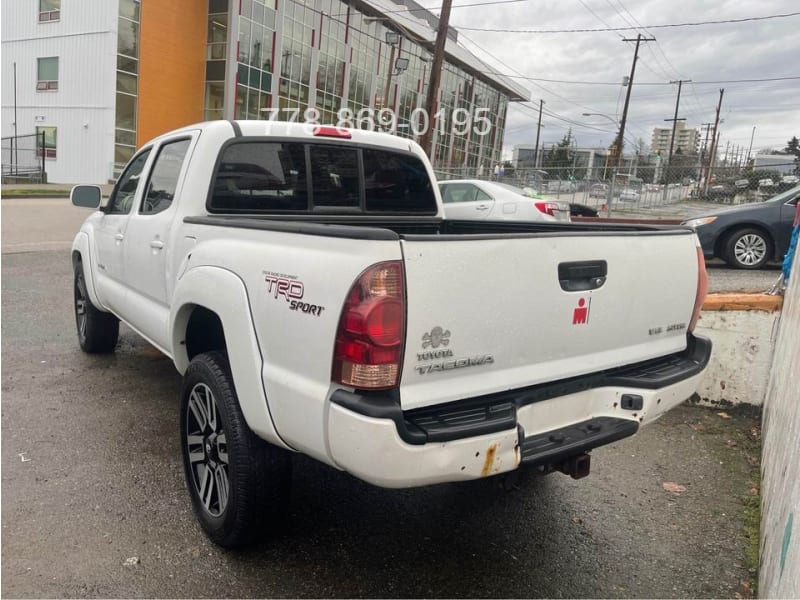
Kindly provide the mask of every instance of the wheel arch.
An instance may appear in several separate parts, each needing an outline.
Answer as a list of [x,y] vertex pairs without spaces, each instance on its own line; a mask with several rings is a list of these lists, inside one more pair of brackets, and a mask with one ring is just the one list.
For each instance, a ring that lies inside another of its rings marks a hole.
[[81,264],[89,298],[93,305],[100,310],[108,312],[96,292],[96,281],[92,267],[93,263],[89,243],[89,236],[84,232],[79,232],[72,245],[71,260],[74,271]]
[[769,245],[771,260],[775,260],[777,251],[774,237],[767,227],[763,223],[757,222],[739,222],[730,225],[720,232],[716,240],[714,248],[714,255],[719,258],[725,259],[725,248],[731,236],[741,229],[757,229],[763,233]]
[[236,390],[241,408],[248,425],[258,436],[282,447],[289,448],[279,436],[270,413],[267,396],[262,377],[263,359],[252,318],[246,286],[240,277],[228,269],[211,266],[199,266],[189,270],[177,282],[173,298],[170,319],[170,331],[174,364],[181,374],[185,373],[193,357],[200,353],[215,350],[223,350],[227,353]]

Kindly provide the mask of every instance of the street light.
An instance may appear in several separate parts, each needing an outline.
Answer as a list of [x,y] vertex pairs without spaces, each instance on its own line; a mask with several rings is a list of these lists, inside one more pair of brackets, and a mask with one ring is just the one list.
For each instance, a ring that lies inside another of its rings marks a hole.
[[596,116],[603,117],[611,121],[614,125],[619,126],[619,124],[617,120],[607,115],[600,113],[582,113],[583,116]]

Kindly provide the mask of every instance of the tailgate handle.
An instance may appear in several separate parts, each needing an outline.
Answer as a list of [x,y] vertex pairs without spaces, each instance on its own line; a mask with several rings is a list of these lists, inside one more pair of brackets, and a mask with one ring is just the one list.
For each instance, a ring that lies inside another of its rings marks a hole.
[[566,291],[582,291],[598,289],[605,283],[607,275],[607,262],[603,260],[589,261],[567,262],[558,264],[558,275],[561,288]]

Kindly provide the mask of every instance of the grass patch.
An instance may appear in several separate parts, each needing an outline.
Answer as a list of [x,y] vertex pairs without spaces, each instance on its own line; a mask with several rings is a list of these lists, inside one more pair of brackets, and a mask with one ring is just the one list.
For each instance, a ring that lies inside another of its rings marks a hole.
[[756,487],[756,494],[752,494],[743,498],[742,502],[744,506],[743,515],[745,534],[748,538],[748,544],[746,550],[746,565],[751,575],[751,588],[753,596],[757,596],[758,577],[759,567],[760,533],[760,523],[761,519],[760,502],[760,493]]
[[21,188],[17,189],[2,190],[1,192],[3,197],[69,197],[70,191],[65,189],[63,190],[48,188]]

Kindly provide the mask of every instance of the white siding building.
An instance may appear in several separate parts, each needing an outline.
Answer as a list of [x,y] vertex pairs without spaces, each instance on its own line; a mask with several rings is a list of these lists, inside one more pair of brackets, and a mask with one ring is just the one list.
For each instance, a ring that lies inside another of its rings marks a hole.
[[[47,147],[45,165],[48,181],[62,183],[106,183],[112,176],[113,166],[117,45],[118,0],[64,0],[54,5],[60,9],[54,13],[40,15],[40,10],[53,3],[37,0],[2,0],[2,136],[25,135],[45,131]],[[14,92],[14,64],[16,64],[16,103]]]

